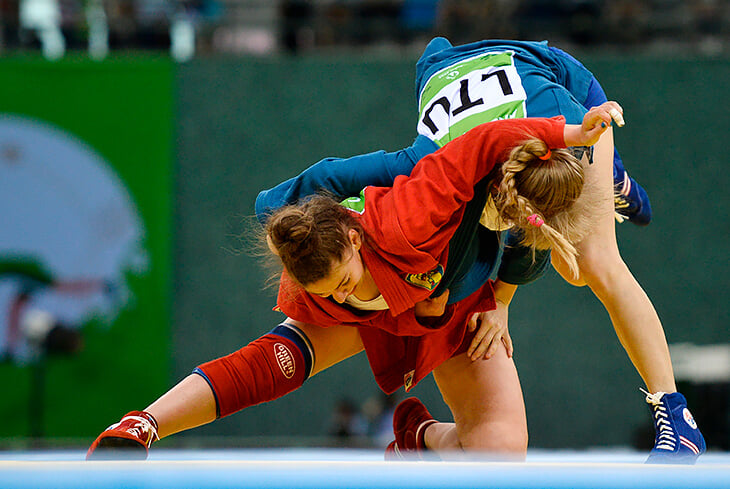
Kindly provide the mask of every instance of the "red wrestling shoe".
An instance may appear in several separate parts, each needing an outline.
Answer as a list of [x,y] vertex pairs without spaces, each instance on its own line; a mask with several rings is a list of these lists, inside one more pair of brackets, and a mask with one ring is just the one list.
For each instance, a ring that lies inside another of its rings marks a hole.
[[158,439],[157,428],[157,422],[151,414],[143,411],[133,411],[126,414],[119,422],[112,425],[99,435],[88,450],[86,460],[93,460],[129,459],[142,460],[147,458],[149,446]]
[[387,446],[385,453],[385,460],[393,460],[415,458],[423,458],[422,453],[428,450],[425,444],[424,435],[427,427],[437,422],[431,415],[425,406],[416,398],[412,397],[404,400],[395,408],[393,419],[394,434],[396,439]]

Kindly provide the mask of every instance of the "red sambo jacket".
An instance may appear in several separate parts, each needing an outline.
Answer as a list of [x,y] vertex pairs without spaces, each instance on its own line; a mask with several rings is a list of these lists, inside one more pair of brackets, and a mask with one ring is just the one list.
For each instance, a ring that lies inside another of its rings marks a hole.
[[511,149],[530,137],[542,139],[552,148],[565,147],[563,135],[565,120],[562,116],[548,119],[513,119],[484,123],[419,161],[410,176],[397,176],[392,188],[370,187],[365,188],[365,207],[359,217],[365,232],[364,244],[360,251],[364,262],[389,307],[383,311],[361,311],[326,298],[308,294],[283,273],[278,296],[278,309],[293,319],[326,327],[342,325],[358,327],[376,382],[388,394],[403,386],[408,390],[456,352],[463,340],[470,315],[496,308],[491,281],[465,299],[448,306],[445,315],[426,327],[415,318],[413,306],[431,295],[448,264],[448,245],[461,220],[466,203],[473,197],[475,185],[493,171],[497,165],[507,159]]

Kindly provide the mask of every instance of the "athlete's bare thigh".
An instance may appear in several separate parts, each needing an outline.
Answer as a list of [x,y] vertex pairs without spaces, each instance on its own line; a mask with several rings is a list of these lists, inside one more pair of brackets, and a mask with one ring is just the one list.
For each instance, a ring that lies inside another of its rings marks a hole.
[[362,351],[364,347],[357,328],[349,326],[343,326],[323,327],[302,322],[287,318],[286,322],[299,328],[307,337],[312,346],[314,353],[314,362],[313,375]]

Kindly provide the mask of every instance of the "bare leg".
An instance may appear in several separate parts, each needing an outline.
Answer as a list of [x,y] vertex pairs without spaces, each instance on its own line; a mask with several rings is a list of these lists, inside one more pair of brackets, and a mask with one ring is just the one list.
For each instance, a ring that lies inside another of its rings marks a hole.
[[327,328],[306,324],[289,319],[286,322],[296,326],[307,336],[311,343],[315,353],[315,360],[314,364],[313,375],[322,371],[364,350],[364,347],[357,328],[345,326],[337,327],[327,327]]
[[613,185],[612,172],[613,150],[613,134],[609,129],[595,147],[594,164],[589,166],[586,174],[602,197],[594,231],[578,246],[581,279],[577,281],[572,279],[559,259],[554,259],[553,264],[558,272],[570,283],[577,285],[587,284],[602,303],[608,312],[617,335],[633,364],[651,392],[676,392],[676,387],[668,347],[661,322],[651,302],[620,256],[616,238],[613,205]]
[[[207,381],[196,373],[188,376],[145,409],[149,413],[155,418],[158,424],[158,434],[160,438],[209,423],[216,419],[216,405],[214,395]],[[343,326],[326,328],[304,324],[288,319],[288,323],[296,325],[309,339],[314,351],[315,361],[313,375],[361,351],[363,347],[357,328]]]
[[522,461],[526,455],[528,435],[524,402],[517,372],[513,360],[507,357],[505,348],[500,348],[489,360],[481,359],[472,362],[465,353],[448,360],[434,370],[434,376],[443,397],[454,417],[454,423],[436,423],[428,426],[425,432],[425,442],[429,449],[437,451],[442,458],[457,455],[455,451],[475,451]]

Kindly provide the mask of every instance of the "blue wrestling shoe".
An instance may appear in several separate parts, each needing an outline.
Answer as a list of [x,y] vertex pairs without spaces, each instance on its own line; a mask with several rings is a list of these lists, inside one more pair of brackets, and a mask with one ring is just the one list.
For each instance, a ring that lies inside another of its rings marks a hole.
[[652,394],[641,389],[646,395],[646,402],[651,405],[656,434],[654,447],[645,463],[650,464],[694,464],[699,456],[706,451],[705,440],[687,406],[686,398],[679,392],[669,394],[662,392]]
[[620,223],[626,220],[640,226],[645,226],[650,223],[652,216],[652,211],[648,196],[645,190],[624,170],[621,176],[614,173],[614,190],[615,214],[616,220]]

